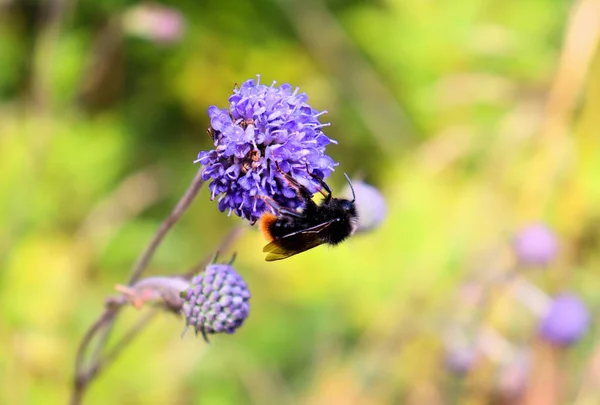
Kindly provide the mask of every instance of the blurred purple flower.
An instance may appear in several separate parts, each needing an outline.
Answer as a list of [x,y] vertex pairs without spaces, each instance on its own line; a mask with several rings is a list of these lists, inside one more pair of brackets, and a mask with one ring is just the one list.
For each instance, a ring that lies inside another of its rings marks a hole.
[[185,21],[183,15],[176,9],[155,4],[142,4],[130,8],[124,15],[123,22],[125,31],[132,35],[135,35],[158,43],[169,44],[179,41],[183,35],[185,30]]
[[203,165],[203,180],[214,179],[209,187],[212,199],[218,198],[220,212],[227,210],[254,223],[268,207],[260,196],[269,196],[283,207],[296,209],[303,203],[277,170],[275,163],[285,172],[289,174],[315,194],[320,187],[317,181],[309,175],[308,170],[322,178],[328,178],[336,164],[325,152],[326,145],[336,142],[327,137],[320,129],[329,124],[321,124],[318,119],[326,111],[320,112],[307,105],[307,95],[286,84],[276,87],[275,82],[270,86],[259,84],[259,77],[255,80],[247,80],[229,96],[229,109],[221,109],[212,105],[207,112],[212,122],[208,133],[213,137],[215,149],[200,152],[196,161]]
[[186,319],[186,325],[194,327],[196,333],[201,332],[207,342],[207,334],[224,333],[233,333],[243,324],[249,313],[249,300],[251,296],[246,283],[238,273],[229,264],[213,264],[208,266],[205,272],[193,277],[189,288],[180,295],[184,300],[182,312]]
[[475,347],[463,346],[457,347],[447,348],[444,361],[447,368],[458,375],[463,375],[469,372],[475,364],[479,357],[479,353]]
[[[356,198],[356,203],[359,219],[357,232],[368,232],[378,227],[385,219],[387,212],[387,207],[385,199],[378,189],[370,185],[359,180],[352,181],[352,185],[354,189]],[[352,198],[352,193],[349,184],[341,194],[350,199]]]
[[575,343],[584,335],[588,328],[590,319],[589,313],[583,302],[575,295],[566,293],[555,296],[551,303],[546,315],[541,321],[538,331],[541,338],[549,342],[557,345],[566,346]]
[[549,228],[542,224],[534,224],[525,228],[518,232],[513,241],[513,247],[518,260],[523,264],[529,266],[544,266],[549,264],[556,256],[558,249],[558,243],[555,234]]

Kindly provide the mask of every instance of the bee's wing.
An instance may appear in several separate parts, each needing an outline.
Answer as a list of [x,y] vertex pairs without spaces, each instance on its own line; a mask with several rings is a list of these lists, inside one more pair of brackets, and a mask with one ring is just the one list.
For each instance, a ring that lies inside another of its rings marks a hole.
[[281,260],[316,247],[324,243],[324,239],[322,237],[322,233],[336,220],[331,220],[312,227],[297,231],[286,235],[280,238],[277,238],[263,248],[263,252],[267,252],[266,261],[272,261]]

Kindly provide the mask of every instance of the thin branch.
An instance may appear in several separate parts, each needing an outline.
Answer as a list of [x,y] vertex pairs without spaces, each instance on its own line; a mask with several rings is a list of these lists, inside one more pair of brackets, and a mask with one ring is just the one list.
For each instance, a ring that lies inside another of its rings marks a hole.
[[85,354],[96,333],[113,320],[121,306],[109,306],[105,310],[94,324],[90,328],[86,333],[79,346],[76,357],[76,364],[73,390],[70,401],[70,405],[77,405],[81,404],[83,397],[91,379],[88,377],[88,373],[85,369]]
[[[128,283],[131,286],[139,279],[151,260],[161,242],[176,222],[180,219],[197,195],[204,183],[202,179],[202,167],[197,172],[195,177],[183,196],[169,215],[163,222],[147,247],[139,257],[132,270]],[[103,334],[99,339],[99,343],[93,357],[93,362],[97,362],[104,348],[112,330],[116,316],[112,320],[108,322]]]
[[96,333],[100,335],[96,345],[91,356],[90,355],[91,360],[89,361],[90,365],[89,367],[92,368],[96,363],[100,361],[103,352],[114,326],[114,324],[118,316],[120,308],[123,308],[118,306],[119,310],[115,311],[112,317],[108,319],[102,327],[98,329]]
[[[143,318],[122,337],[103,358],[99,357],[90,367],[89,371],[83,374],[83,378],[85,381],[82,386],[84,391],[86,386],[109,365],[114,362],[123,351],[152,320],[158,315],[159,311],[155,311],[148,314]],[[248,228],[247,226],[235,226],[222,240],[216,250],[221,252],[228,250],[230,247]],[[107,312],[111,309],[120,309],[122,305],[121,306],[108,308],[98,321],[95,323],[86,336],[87,340],[85,344],[89,344],[94,333],[98,332],[106,321],[110,322],[112,317],[106,320]],[[208,265],[214,255],[210,254],[185,274],[191,276]],[[83,395],[75,390],[73,398],[77,398],[80,402]],[[74,405],[81,403],[72,401],[71,404]]]
[[[200,168],[195,177],[183,196],[169,215],[163,222],[149,244],[144,251],[139,257],[132,270],[128,284],[133,285],[141,276],[151,260],[163,239],[173,226],[182,216],[193,201],[204,184],[204,180],[202,180],[202,168]],[[99,339],[99,342],[92,358],[94,363],[98,361],[109,337],[114,323],[116,316],[108,322],[103,334]]]
[[81,370],[84,366],[84,362],[85,352],[88,346],[91,342],[95,334],[100,330],[103,325],[113,317],[117,307],[113,307],[111,308],[107,308],[96,321],[88,330],[84,336],[78,348],[76,356],[75,366],[76,370]]
[[115,344],[105,355],[102,359],[101,359],[91,368],[87,374],[87,378],[91,380],[108,366],[113,363],[129,344],[133,342],[149,323],[154,320],[159,313],[158,309],[146,314],[138,320],[136,324],[123,336]]
[[157,248],[173,225],[180,219],[197,195],[204,183],[202,176],[201,169],[199,169],[194,179],[184,195],[180,200],[169,216],[163,222],[150,243],[141,255],[133,268],[129,281],[129,285],[135,283],[140,277],[152,258]]
[[[78,349],[76,363],[73,393],[71,399],[71,405],[79,405],[89,384],[98,373],[98,366],[102,360],[102,354],[121,306],[108,306],[86,333]],[[163,222],[146,248],[133,266],[128,284],[132,285],[139,279],[151,260],[158,247],[168,232],[181,217],[189,207],[197,195],[204,183],[202,179],[200,167],[195,177],[183,196],[169,215]],[[85,368],[85,354],[95,335],[101,331],[103,332],[98,341],[87,372]]]

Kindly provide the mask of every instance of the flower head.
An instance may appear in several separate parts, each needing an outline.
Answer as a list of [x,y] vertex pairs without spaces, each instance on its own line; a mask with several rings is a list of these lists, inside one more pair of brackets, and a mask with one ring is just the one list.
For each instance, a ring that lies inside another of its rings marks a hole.
[[524,264],[530,266],[543,266],[547,265],[553,260],[557,253],[558,247],[558,243],[555,234],[549,228],[542,224],[535,224],[521,230],[516,236],[513,241],[513,247],[519,261]]
[[182,311],[186,319],[186,324],[195,328],[196,333],[201,332],[207,341],[207,334],[222,333],[232,333],[243,324],[249,313],[249,299],[251,295],[244,280],[229,264],[213,264],[208,266],[205,272],[197,275],[193,278],[189,288],[181,294],[184,301]]
[[446,367],[455,374],[462,375],[466,374],[471,370],[478,360],[479,354],[476,347],[462,346],[450,347],[446,349],[445,357],[444,359]]
[[588,311],[584,304],[576,295],[564,293],[555,297],[550,306],[545,317],[542,320],[539,326],[539,334],[545,340],[556,345],[565,346],[572,344],[579,340],[588,329],[590,316]]
[[[362,181],[352,181],[352,187],[354,191],[356,202],[355,200],[359,218],[357,232],[368,232],[378,227],[384,220],[386,216],[387,210],[386,202],[380,191],[376,188]],[[349,184],[342,193],[347,198],[352,198],[352,190]]]
[[335,142],[322,133],[322,127],[329,125],[318,122],[323,112],[319,112],[307,104],[307,96],[287,84],[276,87],[275,82],[270,86],[263,85],[257,80],[248,80],[233,92],[229,99],[229,110],[211,106],[208,111],[211,123],[209,134],[213,137],[215,149],[200,152],[196,161],[203,165],[203,180],[212,180],[209,187],[212,199],[218,198],[220,211],[235,214],[252,222],[256,221],[267,208],[262,196],[269,196],[284,208],[297,209],[303,203],[277,169],[276,165],[314,193],[320,188],[318,182],[309,175],[309,171],[322,178],[329,177],[336,164],[325,152],[326,145]]

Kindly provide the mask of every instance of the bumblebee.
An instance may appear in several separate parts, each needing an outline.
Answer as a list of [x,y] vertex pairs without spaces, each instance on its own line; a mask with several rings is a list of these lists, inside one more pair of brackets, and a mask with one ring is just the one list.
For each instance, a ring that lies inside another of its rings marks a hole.
[[262,215],[259,221],[259,227],[270,243],[263,248],[263,252],[267,252],[266,261],[274,261],[284,259],[313,248],[323,244],[336,245],[344,241],[354,233],[357,227],[358,219],[354,190],[349,178],[345,175],[350,185],[353,197],[351,200],[332,197],[332,192],[329,186],[318,176],[309,172],[310,176],[318,182],[322,188],[318,191],[325,197],[319,204],[315,203],[309,190],[298,182],[290,174],[283,172],[276,164],[277,168],[289,185],[304,202],[304,206],[301,212],[282,207],[270,197],[262,197],[276,214],[268,212]]

